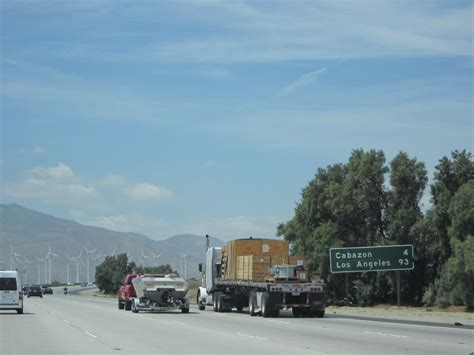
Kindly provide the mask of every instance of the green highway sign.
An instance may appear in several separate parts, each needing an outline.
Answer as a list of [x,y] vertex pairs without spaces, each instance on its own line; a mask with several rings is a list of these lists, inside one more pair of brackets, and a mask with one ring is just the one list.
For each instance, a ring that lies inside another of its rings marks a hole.
[[412,270],[414,267],[414,254],[412,245],[393,245],[389,246],[352,247],[344,248],[330,248],[330,265],[332,273],[365,272],[368,271],[381,271]]

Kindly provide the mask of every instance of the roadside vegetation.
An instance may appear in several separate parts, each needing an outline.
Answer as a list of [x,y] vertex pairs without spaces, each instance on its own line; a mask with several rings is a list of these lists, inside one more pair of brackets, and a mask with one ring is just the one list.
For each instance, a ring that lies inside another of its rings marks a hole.
[[[413,244],[415,256],[415,270],[401,272],[401,294],[403,304],[445,307],[452,306],[462,306],[470,311],[474,310],[474,220],[474,161],[471,153],[466,151],[453,151],[450,157],[442,157],[435,169],[432,183],[429,187],[431,207],[425,211],[420,208],[420,203],[428,184],[428,174],[424,163],[401,151],[388,165],[383,151],[358,149],[353,151],[347,162],[318,169],[315,176],[302,191],[301,200],[297,205],[292,219],[278,226],[278,234],[294,244],[294,253],[306,255],[314,272],[327,283],[329,303],[335,305],[345,304],[345,275],[330,273],[329,252],[330,247],[349,247],[382,245]],[[350,304],[363,306],[396,301],[395,272],[390,272],[349,273],[350,287]]]
[[129,262],[126,253],[115,256],[107,256],[103,262],[96,267],[95,280],[96,278],[96,284],[99,289],[99,291],[107,295],[110,294],[116,294],[124,278],[127,274],[134,273],[144,274],[147,273],[156,273],[161,274],[178,273],[172,270],[172,267],[168,264],[155,267],[146,267],[138,266],[133,262]]

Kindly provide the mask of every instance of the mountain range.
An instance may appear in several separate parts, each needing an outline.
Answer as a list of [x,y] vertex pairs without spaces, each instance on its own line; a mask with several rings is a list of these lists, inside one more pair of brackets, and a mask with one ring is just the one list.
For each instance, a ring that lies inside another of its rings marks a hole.
[[[151,266],[165,264],[170,264],[174,270],[184,274],[185,268],[187,278],[198,277],[198,264],[204,260],[205,250],[205,237],[191,234],[176,235],[164,240],[154,240],[142,234],[118,232],[98,227],[82,225],[72,220],[62,219],[23,207],[17,204],[0,204],[0,270],[15,268],[22,272],[25,282],[45,283],[47,280],[63,282],[69,280],[73,282],[87,282],[87,262],[89,257],[89,281],[94,280],[95,265],[100,262],[108,255],[117,255],[125,252],[137,265]],[[210,237],[210,246],[220,246],[225,243],[221,240]],[[46,261],[48,253],[51,261],[51,268]],[[86,252],[95,250],[89,254]]]

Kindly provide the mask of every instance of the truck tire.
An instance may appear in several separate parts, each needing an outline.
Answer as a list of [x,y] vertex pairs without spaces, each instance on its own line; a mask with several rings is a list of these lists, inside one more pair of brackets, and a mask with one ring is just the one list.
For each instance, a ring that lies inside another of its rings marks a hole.
[[268,293],[267,292],[263,292],[262,296],[261,313],[263,317],[267,318],[271,316],[272,310],[272,306],[270,301],[270,297]]
[[293,306],[292,311],[294,317],[298,317],[302,316],[302,313],[300,308],[294,307]]
[[223,304],[222,300],[223,296],[223,293],[219,292],[217,299],[217,312],[224,312]]
[[132,302],[130,300],[126,300],[125,305],[125,309],[126,311],[130,311],[131,310]]
[[182,313],[189,313],[189,307],[183,307],[181,310]]
[[325,310],[316,310],[318,311],[314,311],[315,316],[318,318],[324,318],[325,314]]
[[249,315],[251,316],[255,316],[258,314],[255,312],[256,306],[256,299],[255,292],[251,291],[249,295]]
[[205,304],[202,304],[201,300],[201,296],[199,292],[198,291],[196,302],[200,311],[204,311],[205,309]]
[[23,308],[20,308],[16,310],[17,312],[17,314],[23,314]]
[[213,308],[214,312],[218,312],[218,300],[220,293],[218,292],[214,292],[213,297]]
[[124,309],[124,305],[121,301],[119,297],[118,302],[118,308],[119,310],[123,310]]
[[280,310],[279,308],[274,308],[271,312],[271,317],[276,318],[280,317],[279,316]]

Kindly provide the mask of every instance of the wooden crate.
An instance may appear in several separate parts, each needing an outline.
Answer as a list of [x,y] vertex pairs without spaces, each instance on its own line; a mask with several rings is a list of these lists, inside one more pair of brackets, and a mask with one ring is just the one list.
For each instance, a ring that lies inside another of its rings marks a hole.
[[287,255],[275,255],[271,256],[271,266],[286,265],[290,264],[289,263],[289,256]]
[[247,255],[245,256],[238,256],[237,259],[236,275],[236,279],[240,280],[251,281],[263,281],[266,275],[271,264],[271,256],[263,256]]
[[289,251],[289,242],[284,240],[254,239],[241,239],[229,241],[226,247],[227,256],[224,275],[226,279],[231,280],[237,279],[237,258],[240,256],[261,256],[288,255]]
[[289,264],[292,265],[303,265],[305,268],[307,265],[306,258],[303,256],[290,256],[289,259]]

